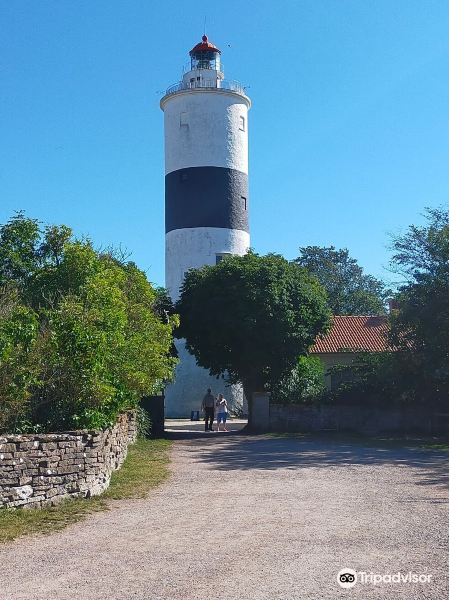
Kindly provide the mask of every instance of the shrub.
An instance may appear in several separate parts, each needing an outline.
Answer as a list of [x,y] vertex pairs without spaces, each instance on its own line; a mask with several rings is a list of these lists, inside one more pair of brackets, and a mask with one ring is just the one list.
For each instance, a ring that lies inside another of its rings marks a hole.
[[28,412],[32,386],[37,384],[39,376],[35,350],[38,333],[38,317],[33,310],[19,304],[15,295],[10,293],[5,289],[0,289],[0,300],[1,304],[0,323],[0,431],[10,427],[14,430],[25,420]]
[[378,353],[365,353],[358,355],[350,365],[337,365],[329,369],[329,373],[334,379],[339,381],[339,385],[332,389],[331,396],[333,401],[340,404],[355,404],[377,406],[383,406],[400,405],[406,403],[412,403],[416,400],[410,392],[410,365],[405,362],[399,353],[380,352]]
[[295,367],[288,376],[284,377],[279,383],[273,386],[271,397],[271,402],[284,404],[310,402],[319,399],[324,391],[325,387],[324,380],[324,368],[320,358],[313,356],[300,356]]
[[[141,397],[159,391],[165,381],[171,379],[176,360],[171,354],[172,332],[178,321],[175,315],[159,316],[157,304],[159,296],[141,271],[131,262],[122,261],[110,252],[97,252],[88,240],[73,240],[69,228],[48,227],[36,237],[35,222],[19,215],[0,229],[0,298],[9,299],[2,306],[0,314],[0,398],[2,402],[0,430],[56,430],[78,428],[104,428],[113,424],[119,412],[136,407]],[[21,234],[26,238],[26,243],[17,239]],[[20,254],[23,247],[25,255],[22,260]]]
[[152,422],[148,412],[141,406],[138,406],[136,411],[137,425],[137,434],[139,438],[150,438],[152,433]]

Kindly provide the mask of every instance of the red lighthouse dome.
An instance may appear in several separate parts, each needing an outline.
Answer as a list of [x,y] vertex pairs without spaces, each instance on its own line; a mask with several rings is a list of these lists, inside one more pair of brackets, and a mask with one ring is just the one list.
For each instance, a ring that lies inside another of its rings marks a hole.
[[193,47],[191,51],[189,52],[190,56],[199,53],[206,52],[217,53],[221,54],[221,51],[213,44],[208,41],[207,35],[202,35],[202,41]]

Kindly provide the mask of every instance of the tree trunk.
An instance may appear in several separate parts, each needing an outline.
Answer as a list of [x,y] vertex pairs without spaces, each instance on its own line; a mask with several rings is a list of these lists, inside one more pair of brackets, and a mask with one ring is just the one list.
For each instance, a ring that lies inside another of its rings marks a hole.
[[248,411],[248,427],[247,425],[248,430],[252,430],[253,410],[253,391],[252,386],[248,383],[243,383],[243,388],[245,396],[247,401]]

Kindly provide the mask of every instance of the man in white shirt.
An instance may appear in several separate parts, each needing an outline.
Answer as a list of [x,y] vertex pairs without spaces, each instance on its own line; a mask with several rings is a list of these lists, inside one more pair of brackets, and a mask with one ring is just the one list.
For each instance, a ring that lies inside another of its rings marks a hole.
[[223,423],[223,430],[228,431],[226,427],[227,413],[228,415],[227,401],[220,392],[217,399],[215,408],[217,423],[217,431],[220,431],[220,423]]

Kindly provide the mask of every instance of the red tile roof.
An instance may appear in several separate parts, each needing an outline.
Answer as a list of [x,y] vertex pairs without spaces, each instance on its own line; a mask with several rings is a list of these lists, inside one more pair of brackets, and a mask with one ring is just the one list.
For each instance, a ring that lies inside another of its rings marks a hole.
[[387,337],[388,329],[388,318],[385,316],[333,316],[330,330],[326,335],[318,337],[310,350],[311,354],[328,353],[334,353],[348,351],[354,352],[361,351],[378,352],[392,350],[388,343]]

